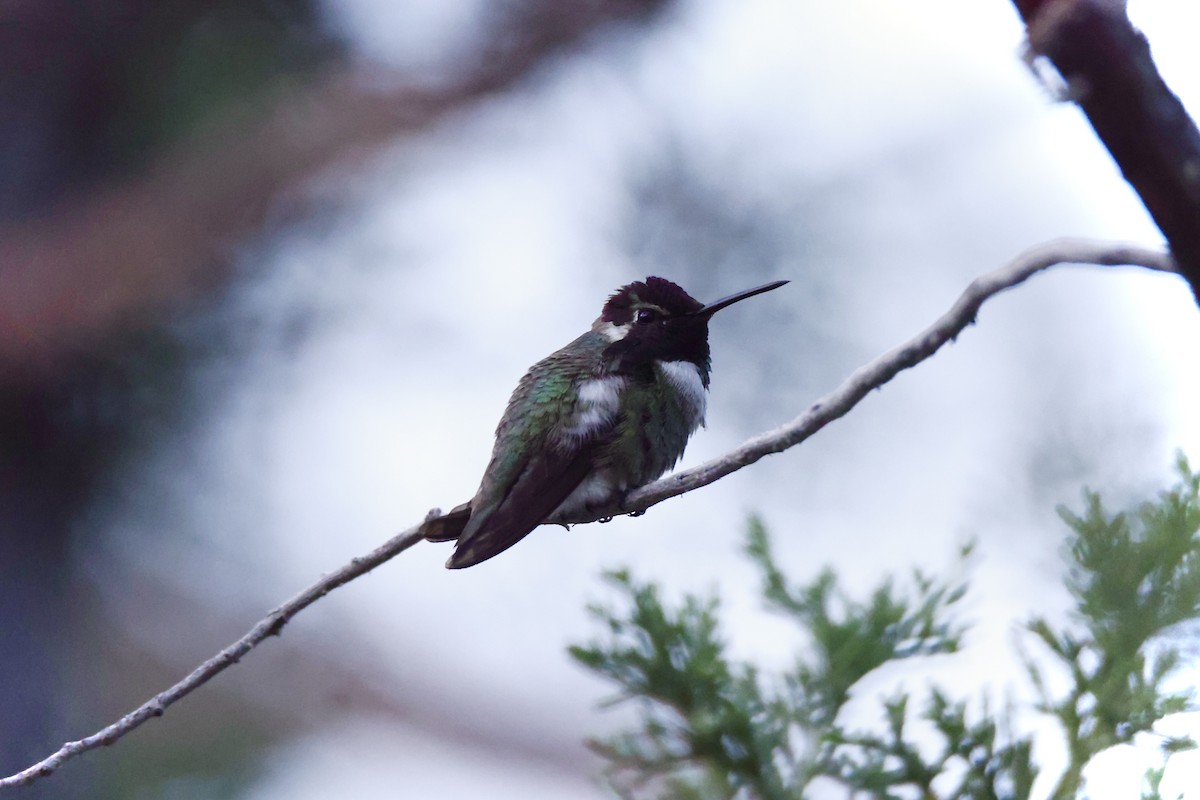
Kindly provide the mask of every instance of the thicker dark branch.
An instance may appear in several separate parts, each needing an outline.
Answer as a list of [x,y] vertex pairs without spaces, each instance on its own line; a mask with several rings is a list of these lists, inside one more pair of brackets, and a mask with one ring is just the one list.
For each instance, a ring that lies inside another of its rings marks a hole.
[[1126,14],[1124,0],[1013,0],[1027,26],[1029,44],[1035,54],[1048,57],[1066,82],[1070,98],[1078,103],[1099,137],[1162,231],[1183,275],[1200,303],[1200,131],[1158,72],[1145,37],[1135,29]]

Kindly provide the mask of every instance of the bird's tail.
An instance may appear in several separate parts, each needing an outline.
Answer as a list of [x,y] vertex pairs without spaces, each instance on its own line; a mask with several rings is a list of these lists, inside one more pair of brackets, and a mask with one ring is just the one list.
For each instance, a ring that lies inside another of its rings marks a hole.
[[455,507],[445,514],[426,521],[422,527],[422,533],[425,539],[436,542],[440,542],[456,540],[460,537],[471,516],[471,502],[466,502]]

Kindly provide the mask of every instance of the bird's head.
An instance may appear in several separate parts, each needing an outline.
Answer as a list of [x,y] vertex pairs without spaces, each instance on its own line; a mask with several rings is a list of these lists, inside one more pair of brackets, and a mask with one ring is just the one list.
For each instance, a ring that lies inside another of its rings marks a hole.
[[734,294],[707,305],[700,303],[674,282],[650,275],[645,281],[634,282],[620,288],[610,296],[592,329],[608,337],[611,343],[605,351],[606,360],[615,372],[632,372],[656,360],[692,362],[700,368],[706,384],[710,363],[710,353],[708,341],[708,321],[715,312],[742,300],[783,286],[788,281],[778,281]]

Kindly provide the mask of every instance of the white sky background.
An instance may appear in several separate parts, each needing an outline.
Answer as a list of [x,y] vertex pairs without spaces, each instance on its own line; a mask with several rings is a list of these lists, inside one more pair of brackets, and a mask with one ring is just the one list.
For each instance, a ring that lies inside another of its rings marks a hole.
[[[269,265],[223,312],[233,325],[255,320],[236,382],[203,389],[205,414],[130,467],[129,484],[156,488],[121,500],[97,519],[131,536],[122,552],[151,568],[188,561],[197,598],[220,580],[229,606],[263,610],[422,516],[473,494],[507,396],[526,367],[586,329],[611,290],[654,269],[708,300],[776,276],[794,279],[790,286],[722,313],[713,321],[714,375],[708,426],[693,439],[683,466],[694,464],[796,414],[861,363],[912,335],[945,310],[970,279],[1051,236],[1088,235],[1155,243],[1161,238],[1074,106],[1051,103],[1018,60],[1022,29],[1008,0],[931,0],[919,6],[872,0],[840,2],[684,2],[646,35],[624,36],[553,68],[516,96],[488,104],[422,142],[406,142],[350,176],[332,175],[320,187],[346,207],[332,225],[296,230],[245,254]],[[500,558],[461,573],[441,569],[450,548],[425,544],[318,604],[287,629],[335,630],[359,643],[344,657],[414,710],[410,725],[349,713],[316,721],[309,736],[278,750],[253,800],[353,797],[600,797],[582,739],[618,729],[629,717],[595,707],[610,689],[571,664],[564,647],[597,634],[583,607],[601,595],[600,568],[627,564],[678,592],[721,587],[733,652],[782,667],[798,643],[785,624],[762,614],[753,573],[738,554],[747,512],[761,511],[793,576],[807,578],[829,563],[861,592],[915,565],[944,569],[966,537],[978,536],[971,615],[978,623],[967,654],[932,668],[934,678],[965,693],[1025,691],[1011,645],[1014,627],[1034,612],[1060,618],[1069,601],[1059,585],[1062,528],[1053,511],[1086,484],[1120,501],[1165,486],[1176,446],[1200,460],[1195,307],[1183,283],[1168,276],[1064,268],[989,303],[957,344],[897,380],[805,445],[630,521],[537,532]],[[664,156],[663,133],[735,215],[761,207],[796,223],[771,263],[725,266],[692,284],[623,250],[618,232],[638,210],[628,193],[631,176]],[[412,69],[469,45],[475,3],[328,0],[329,11],[368,58]],[[1187,1],[1143,0],[1130,4],[1168,80],[1194,111],[1200,104],[1199,7]],[[1135,797],[1145,755],[1120,751],[1097,765],[1093,797]],[[440,717],[545,760],[525,763],[421,730]],[[1166,795],[1200,785],[1198,760],[1179,758]],[[1051,774],[1063,756],[1050,736],[1038,753]],[[164,510],[187,536],[160,537]],[[306,333],[285,347],[281,339],[296,322]]]

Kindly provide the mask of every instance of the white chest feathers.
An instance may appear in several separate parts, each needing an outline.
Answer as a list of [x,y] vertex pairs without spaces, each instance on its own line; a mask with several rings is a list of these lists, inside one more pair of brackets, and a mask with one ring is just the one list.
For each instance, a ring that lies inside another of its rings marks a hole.
[[690,427],[692,431],[704,424],[706,409],[707,393],[702,380],[699,368],[691,361],[658,361],[657,366],[662,377],[678,392],[690,421]]
[[[577,405],[561,431],[566,441],[577,441],[589,438],[599,430],[609,427],[617,418],[620,408],[621,393],[628,387],[627,378],[619,376],[607,376],[585,380],[577,389]],[[669,384],[677,393],[688,421],[689,434],[704,424],[707,395],[698,366],[688,361],[658,361],[656,365],[660,378]]]
[[561,431],[566,438],[579,440],[588,438],[596,431],[612,424],[619,411],[620,395],[627,382],[623,376],[607,376],[587,380],[581,383],[577,390],[577,405],[571,417]]

